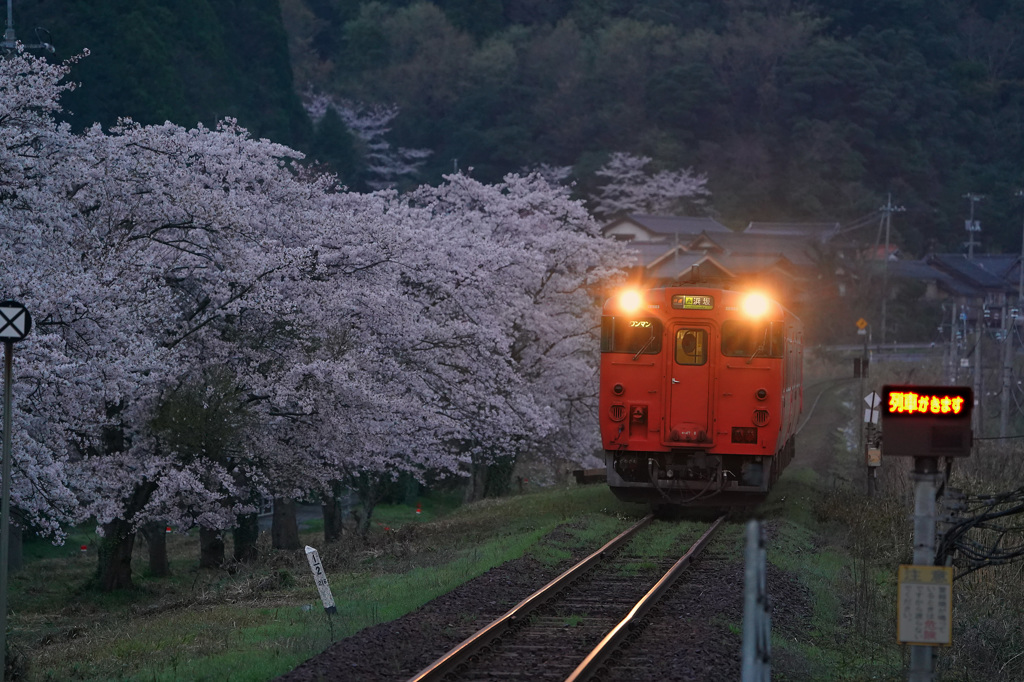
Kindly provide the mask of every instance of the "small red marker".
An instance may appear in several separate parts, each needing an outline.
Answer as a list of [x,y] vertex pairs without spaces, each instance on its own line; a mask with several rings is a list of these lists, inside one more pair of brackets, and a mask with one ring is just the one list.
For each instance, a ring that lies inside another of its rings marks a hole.
[[87,545],[84,545],[84,544],[80,546],[80,550],[83,554],[87,552]]
[[417,506],[416,513],[417,515],[421,514],[421,505],[418,504]]
[[168,525],[165,529],[165,533],[168,534],[172,533],[172,528],[169,526]]

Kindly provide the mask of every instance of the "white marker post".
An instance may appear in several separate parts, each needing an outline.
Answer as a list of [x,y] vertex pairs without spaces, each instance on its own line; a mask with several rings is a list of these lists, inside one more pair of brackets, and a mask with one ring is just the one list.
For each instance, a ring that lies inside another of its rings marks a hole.
[[10,534],[10,484],[12,465],[12,377],[13,343],[22,340],[28,335],[32,325],[31,317],[25,306],[15,300],[0,301],[0,340],[4,344],[3,397],[3,434],[2,457],[2,480],[0,496],[0,677],[2,679],[6,664],[7,596]]
[[316,549],[310,546],[305,546],[306,555],[325,610],[328,615],[333,614],[337,612],[326,574],[325,573],[318,553]]

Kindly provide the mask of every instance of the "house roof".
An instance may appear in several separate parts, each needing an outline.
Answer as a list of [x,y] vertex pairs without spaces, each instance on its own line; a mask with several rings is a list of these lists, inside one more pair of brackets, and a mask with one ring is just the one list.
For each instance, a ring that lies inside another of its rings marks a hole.
[[696,235],[702,232],[727,233],[733,233],[731,229],[709,217],[667,216],[657,216],[641,214],[626,214],[609,222],[603,229],[605,233],[625,223],[631,223],[639,226],[654,236],[658,236],[668,240],[677,236],[681,237]]
[[886,264],[880,261],[874,264],[875,271],[881,271],[883,267],[887,268],[888,276],[897,279],[908,279],[922,281],[933,281],[942,289],[954,295],[961,296],[972,296],[977,294],[976,288],[930,265],[922,260],[899,260],[890,261]]
[[759,234],[764,235],[799,237],[803,239],[814,239],[823,243],[828,241],[840,231],[840,223],[836,222],[765,222],[751,221],[742,232],[751,235]]
[[628,249],[636,252],[639,260],[639,264],[649,267],[651,263],[674,251],[679,248],[676,244],[667,243],[663,241],[652,242],[642,241],[633,241],[628,243]]
[[727,253],[733,256],[743,255],[754,256],[783,256],[796,266],[813,266],[815,262],[811,255],[811,248],[805,238],[786,236],[750,235],[739,233],[730,234],[702,234],[687,244],[687,248],[692,250],[703,249],[722,254]]
[[977,289],[992,291],[1007,291],[1010,283],[981,266],[977,260],[968,259],[964,254],[932,254],[925,259],[926,263]]
[[1004,280],[1010,280],[1012,275],[1017,275],[1021,257],[1018,255],[996,254],[990,255],[986,254],[984,255],[974,255],[974,262],[979,266],[989,272]]
[[703,253],[685,252],[680,250],[673,255],[670,251],[669,256],[649,266],[649,274],[655,278],[667,280],[685,280],[690,276],[694,268],[698,268],[698,273],[701,280],[736,279],[736,274],[712,256]]

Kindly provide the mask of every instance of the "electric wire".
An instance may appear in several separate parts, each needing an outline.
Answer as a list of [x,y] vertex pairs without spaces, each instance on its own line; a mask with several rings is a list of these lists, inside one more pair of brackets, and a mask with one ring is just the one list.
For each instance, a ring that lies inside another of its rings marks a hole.
[[965,497],[958,517],[950,525],[943,535],[936,552],[936,565],[945,565],[948,557],[957,571],[954,581],[987,566],[1007,564],[1024,559],[1024,486],[1015,490],[1003,493],[983,495],[969,495]]

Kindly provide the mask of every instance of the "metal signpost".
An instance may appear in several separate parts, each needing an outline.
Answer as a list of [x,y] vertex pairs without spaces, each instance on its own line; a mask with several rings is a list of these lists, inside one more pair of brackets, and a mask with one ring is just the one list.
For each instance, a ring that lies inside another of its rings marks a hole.
[[6,662],[7,598],[10,532],[10,488],[12,448],[12,367],[13,343],[24,339],[31,330],[31,317],[24,305],[15,301],[0,301],[0,338],[4,343],[4,379],[2,473],[2,490],[0,500],[0,680],[4,676]]
[[879,446],[879,432],[878,427],[881,405],[881,397],[873,391],[864,397],[864,401],[867,407],[864,411],[864,429],[866,433],[866,446],[862,449],[865,453],[867,469],[868,495],[874,495],[877,484],[877,473],[881,465],[881,452]]
[[767,588],[767,564],[764,534],[758,521],[752,520],[747,523],[746,532],[743,634],[741,682],[768,682],[771,678],[771,603]]
[[887,386],[882,391],[883,456],[914,456],[914,480],[915,503],[913,564],[901,566],[899,573],[899,616],[897,633],[898,641],[911,645],[909,682],[932,682],[934,674],[933,645],[947,645],[951,643],[952,570],[935,565],[936,545],[936,495],[944,476],[939,471],[939,458],[969,456],[973,443],[971,420],[974,400],[972,388],[945,386]]

